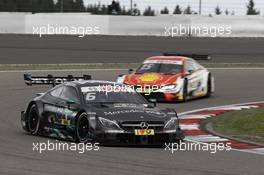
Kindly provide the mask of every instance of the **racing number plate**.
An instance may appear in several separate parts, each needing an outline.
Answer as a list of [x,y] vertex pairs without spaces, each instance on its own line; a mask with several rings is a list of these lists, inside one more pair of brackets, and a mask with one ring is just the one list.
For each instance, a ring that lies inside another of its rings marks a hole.
[[154,129],[135,129],[135,135],[139,136],[143,136],[142,135],[144,136],[149,135],[154,135],[155,134]]

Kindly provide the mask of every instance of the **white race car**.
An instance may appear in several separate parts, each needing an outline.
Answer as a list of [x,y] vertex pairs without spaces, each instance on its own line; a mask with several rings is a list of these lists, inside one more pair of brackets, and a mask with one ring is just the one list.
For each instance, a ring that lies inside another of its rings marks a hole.
[[195,59],[206,57],[206,59],[210,59],[210,57],[205,55],[196,55],[170,54],[166,54],[166,56],[158,56],[146,58],[140,67],[134,72],[131,68],[128,74],[124,75],[119,75],[117,82],[132,86],[139,92],[143,95],[148,99],[155,99],[159,101],[186,101],[190,99],[206,96],[209,97],[214,91],[214,78],[211,72],[194,60]]

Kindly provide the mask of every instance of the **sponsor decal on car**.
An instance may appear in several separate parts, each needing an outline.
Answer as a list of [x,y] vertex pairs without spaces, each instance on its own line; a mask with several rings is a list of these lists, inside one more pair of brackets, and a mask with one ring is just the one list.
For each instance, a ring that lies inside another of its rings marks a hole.
[[146,60],[142,63],[147,64],[147,63],[158,64],[172,64],[183,65],[183,61],[170,60],[166,60],[158,59],[160,60],[155,60],[151,59],[153,60]]
[[151,110],[142,110],[132,109],[130,110],[126,110],[114,111],[110,111],[106,112],[105,110],[104,114],[107,116],[108,115],[117,115],[121,114],[134,113],[146,113],[152,116],[159,117],[165,117],[166,115],[165,113],[157,111]]
[[155,135],[154,129],[135,129],[135,135],[138,136],[144,136],[151,135]]
[[155,74],[143,74],[143,75],[139,77],[139,80],[143,82],[151,82],[155,81],[160,80],[161,77],[159,75]]
[[70,125],[71,124],[70,120],[65,119],[61,119],[61,124],[64,125]]

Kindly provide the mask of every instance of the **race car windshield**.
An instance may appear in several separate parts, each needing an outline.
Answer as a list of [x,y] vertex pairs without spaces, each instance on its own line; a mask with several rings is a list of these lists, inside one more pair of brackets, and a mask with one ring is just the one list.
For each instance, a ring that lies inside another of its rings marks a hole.
[[94,90],[90,90],[88,91],[84,91],[82,92],[84,96],[85,101],[90,104],[93,103],[123,103],[140,104],[147,104],[148,102],[139,94],[135,92],[118,92],[114,91],[108,92],[110,91]]
[[144,63],[146,64],[142,64],[137,70],[136,73],[157,73],[172,74],[181,73],[182,71],[182,65],[176,64],[167,64],[161,63],[163,64],[159,63]]

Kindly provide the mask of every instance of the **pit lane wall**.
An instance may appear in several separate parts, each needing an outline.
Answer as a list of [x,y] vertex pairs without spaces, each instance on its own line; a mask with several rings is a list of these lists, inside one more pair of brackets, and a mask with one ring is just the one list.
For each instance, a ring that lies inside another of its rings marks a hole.
[[[90,27],[92,28],[89,34],[116,35],[135,35],[158,36],[166,36],[171,34],[174,32],[174,36],[184,35],[184,32],[182,33],[173,31],[170,29],[176,27],[177,30],[182,30],[179,26],[188,27],[192,26],[197,27],[222,27],[231,29],[230,33],[222,35],[216,35],[219,37],[264,37],[264,16],[215,16],[211,17],[207,16],[189,15],[162,15],[153,17],[139,16],[119,16],[97,15],[92,15],[88,13],[39,13],[35,14],[27,13],[12,13],[2,12],[0,15],[0,33],[23,34],[33,34],[37,27],[46,27],[49,25],[55,27],[61,26],[70,28],[71,27]],[[185,35],[192,36],[197,36],[201,37],[206,36],[212,36],[205,33],[191,33],[185,32]],[[71,32],[65,34],[75,34]]]

